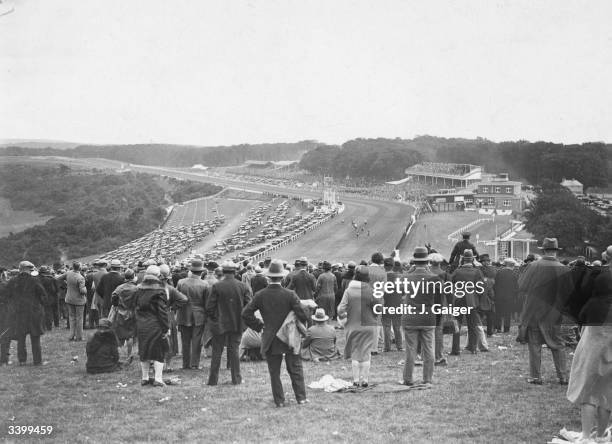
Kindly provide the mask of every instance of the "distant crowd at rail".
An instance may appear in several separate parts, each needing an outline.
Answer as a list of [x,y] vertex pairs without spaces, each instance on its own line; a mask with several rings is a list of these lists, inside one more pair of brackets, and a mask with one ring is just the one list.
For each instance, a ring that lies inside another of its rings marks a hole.
[[[41,335],[66,321],[67,341],[84,341],[83,329],[93,329],[86,344],[87,359],[86,368],[89,373],[112,372],[132,363],[134,347],[138,349],[142,386],[165,387],[164,372],[206,370],[208,385],[217,385],[223,350],[227,349],[227,366],[231,371],[231,384],[242,384],[240,360],[267,360],[275,406],[282,407],[286,402],[281,381],[281,363],[284,358],[298,405],[307,403],[302,360],[325,361],[343,358],[351,361],[353,386],[361,390],[370,387],[370,364],[373,356],[395,350],[406,353],[400,384],[414,390],[432,389],[436,367],[448,364],[443,335],[452,334],[451,356],[489,352],[488,337],[511,334],[529,349],[529,384],[544,385],[541,370],[541,351],[544,344],[551,351],[559,384],[568,385],[567,398],[582,407],[583,439],[589,439],[593,426],[601,438],[609,421],[612,399],[612,334],[612,268],[612,245],[603,252],[602,259],[589,263],[582,257],[560,261],[557,238],[545,238],[541,245],[542,256],[529,255],[521,264],[509,257],[493,264],[487,254],[478,254],[467,233],[456,244],[448,261],[429,246],[416,247],[409,258],[385,257],[377,251],[367,260],[344,263],[319,262],[316,266],[303,256],[291,263],[270,257],[259,263],[205,262],[199,257],[172,267],[155,261],[126,265],[117,260],[98,260],[87,266],[76,262],[59,270],[22,261],[17,269],[2,271],[0,287],[0,365],[10,365],[11,341],[16,341],[19,366],[27,363],[26,338],[29,334],[34,365],[42,365]],[[372,290],[377,282],[404,280],[418,282],[480,283],[486,291],[451,294],[424,291],[409,295],[399,291],[388,291],[379,299]],[[389,309],[380,316],[374,306],[401,307],[404,303],[419,307],[414,313],[395,314]],[[433,313],[432,306],[470,308],[469,313],[456,316]],[[577,346],[569,373],[566,346]],[[179,344],[183,370],[172,368],[172,358],[179,355]],[[467,325],[467,343],[461,348],[461,325]],[[422,381],[414,379],[414,365],[422,365]],[[343,351],[338,349],[337,338],[345,336]],[[202,360],[210,357],[210,365],[202,367]]]

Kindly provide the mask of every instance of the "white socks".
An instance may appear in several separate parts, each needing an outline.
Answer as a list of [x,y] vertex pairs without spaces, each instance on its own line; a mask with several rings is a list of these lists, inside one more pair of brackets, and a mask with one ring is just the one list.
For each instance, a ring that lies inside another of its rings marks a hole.
[[370,370],[371,361],[367,361],[361,362],[354,360],[352,360],[352,368],[353,382],[359,383],[363,382],[368,383]]
[[163,383],[162,375],[164,364],[163,362],[153,361],[154,369],[155,381]]
[[142,380],[149,380],[149,371],[150,365],[149,361],[142,361],[140,362],[142,375]]
[[359,383],[360,375],[360,364],[358,361],[354,360],[352,360],[352,368],[353,382],[358,383]]
[[361,368],[361,374],[362,382],[367,383],[368,383],[369,379],[369,375],[370,371],[371,361],[365,361],[361,363],[360,362]]

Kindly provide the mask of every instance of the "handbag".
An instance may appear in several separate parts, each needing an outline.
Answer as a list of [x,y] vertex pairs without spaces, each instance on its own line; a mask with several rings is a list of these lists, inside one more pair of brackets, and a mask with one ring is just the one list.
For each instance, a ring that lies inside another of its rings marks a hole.
[[454,334],[459,333],[460,329],[457,319],[451,315],[446,314],[442,316],[442,326],[443,334]]

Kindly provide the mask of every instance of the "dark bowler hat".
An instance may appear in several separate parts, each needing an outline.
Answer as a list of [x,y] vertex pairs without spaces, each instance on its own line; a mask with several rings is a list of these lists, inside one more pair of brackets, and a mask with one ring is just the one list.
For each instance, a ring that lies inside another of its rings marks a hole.
[[332,266],[330,262],[326,261],[323,261],[321,265],[321,268],[324,270],[331,270]]
[[485,254],[480,255],[479,258],[480,262],[486,261],[490,261],[490,255],[485,253]]
[[428,251],[426,247],[416,247],[414,250],[411,260],[416,263],[425,263],[429,262],[429,255]]
[[543,243],[542,241],[542,246],[538,248],[542,250],[559,250],[557,238],[544,238]]
[[268,277],[283,277],[285,276],[283,264],[281,260],[275,259],[276,260],[272,260],[269,266],[267,273],[266,273]]
[[469,231],[466,231],[462,233],[462,237],[465,239],[466,239],[470,238],[471,234]]

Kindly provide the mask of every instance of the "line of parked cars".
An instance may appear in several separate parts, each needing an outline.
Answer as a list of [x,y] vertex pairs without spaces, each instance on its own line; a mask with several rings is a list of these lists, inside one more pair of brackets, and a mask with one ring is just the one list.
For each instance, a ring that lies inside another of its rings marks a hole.
[[576,195],[577,199],[590,208],[594,211],[603,216],[609,215],[612,211],[612,200],[608,199],[594,195],[588,194],[590,195]]
[[149,258],[155,259],[159,258],[172,259],[190,249],[200,242],[207,236],[214,233],[217,228],[225,222],[225,215],[218,215],[214,219],[202,221],[197,223],[185,226],[175,226],[156,230],[145,235],[101,256],[102,259],[118,259],[127,264],[134,263],[142,259]]

